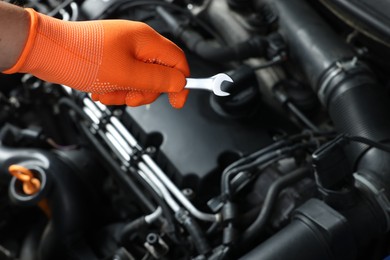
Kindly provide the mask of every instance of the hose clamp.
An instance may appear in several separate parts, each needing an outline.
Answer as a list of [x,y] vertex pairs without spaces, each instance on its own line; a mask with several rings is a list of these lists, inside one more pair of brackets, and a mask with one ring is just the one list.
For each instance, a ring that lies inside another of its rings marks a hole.
[[358,58],[356,56],[351,59],[352,60],[342,61],[338,61],[328,69],[328,70],[322,78],[318,89],[318,95],[319,99],[324,106],[326,106],[326,94],[328,91],[331,83],[333,79],[334,79],[338,76],[343,73],[347,73],[357,67],[358,62]]
[[356,181],[362,185],[367,189],[374,195],[375,199],[378,203],[382,210],[384,211],[386,220],[386,232],[390,230],[390,202],[387,196],[384,188],[379,188],[374,184],[363,176],[357,173],[353,174],[355,181]]

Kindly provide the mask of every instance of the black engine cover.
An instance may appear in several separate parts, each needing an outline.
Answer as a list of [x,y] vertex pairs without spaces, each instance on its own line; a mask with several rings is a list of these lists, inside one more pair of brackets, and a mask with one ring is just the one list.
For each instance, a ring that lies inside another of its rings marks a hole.
[[[178,187],[183,188],[188,187],[194,190],[199,196],[203,193],[211,194],[210,188],[218,189],[220,184],[219,178],[223,169],[228,165],[243,155],[253,152],[273,142],[272,137],[276,131],[280,134],[280,130],[292,132],[296,129],[284,114],[278,113],[269,107],[263,104],[259,96],[257,112],[250,116],[248,115],[238,118],[221,115],[215,107],[215,97],[211,92],[200,90],[191,90],[184,108],[178,110],[170,106],[167,96],[163,95],[150,105],[138,107],[126,107],[122,121],[133,135],[138,139],[142,147],[153,146],[157,148],[155,159],[160,166],[173,180]],[[209,77],[227,69],[206,61],[188,52],[186,55],[191,69],[191,77]],[[203,190],[204,184],[207,184],[208,190]]]
[[171,108],[166,96],[161,97],[151,105],[134,108],[127,108],[123,121],[128,128],[136,137],[144,148],[149,145],[157,146],[158,150],[156,159],[158,163],[174,180],[177,185],[197,189],[206,181],[208,182],[213,172],[220,174],[222,167],[243,155],[259,149],[272,142],[271,135],[272,130],[278,129],[282,125],[289,125],[286,121],[281,122],[281,117],[264,105],[254,117],[242,119],[235,119],[222,116],[215,112],[210,104],[210,93],[203,91],[191,91],[184,109],[179,110]]

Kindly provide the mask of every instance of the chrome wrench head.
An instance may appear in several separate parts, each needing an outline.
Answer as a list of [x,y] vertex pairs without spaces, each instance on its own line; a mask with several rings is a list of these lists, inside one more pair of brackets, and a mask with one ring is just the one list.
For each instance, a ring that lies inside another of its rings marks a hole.
[[187,82],[185,88],[188,89],[200,89],[212,91],[215,95],[220,96],[227,96],[231,94],[227,92],[222,90],[222,84],[226,81],[232,83],[233,83],[233,81],[230,76],[224,73],[220,73],[218,74],[208,78],[186,78]]
[[212,77],[214,79],[212,89],[213,93],[218,96],[228,96],[231,94],[222,90],[222,86],[223,82],[227,81],[228,82],[233,83],[233,81],[231,77],[224,73],[220,73]]

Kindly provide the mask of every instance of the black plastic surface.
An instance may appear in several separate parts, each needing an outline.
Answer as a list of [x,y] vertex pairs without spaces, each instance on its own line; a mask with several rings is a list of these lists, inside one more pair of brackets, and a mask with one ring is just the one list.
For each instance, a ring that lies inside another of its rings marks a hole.
[[390,1],[386,0],[351,0],[347,1],[343,0],[323,0],[322,2],[326,5],[342,19],[347,23],[363,33],[389,46],[390,46],[390,26],[389,28],[390,20]]
[[[237,119],[233,116],[225,115],[220,106],[221,102],[210,92],[203,90],[191,90],[184,108],[180,109],[172,108],[166,95],[162,95],[150,105],[137,107],[126,107],[122,121],[128,129],[137,139],[142,147],[156,146],[158,151],[155,157],[159,165],[180,188],[188,187],[202,193],[200,189],[206,183],[210,189],[218,189],[220,175],[223,169],[241,156],[252,152],[273,142],[271,137],[276,132],[285,131],[294,132],[299,130],[284,115],[279,114],[270,108],[264,105],[260,97],[258,99],[258,104],[254,104],[255,100],[250,101],[254,108],[251,114],[247,113]],[[231,70],[204,60],[184,49],[191,71],[191,78],[209,77],[218,73]],[[257,84],[248,80],[236,87],[243,88],[249,84]],[[230,103],[234,96],[229,96]],[[207,193],[213,192],[208,190],[202,192]]]
[[[238,158],[238,156],[252,152],[272,142],[269,133],[272,129],[277,128],[278,124],[282,125],[280,117],[265,107],[260,109],[258,114],[250,118],[242,119],[227,118],[217,114],[210,106],[210,92],[193,90],[189,95],[186,105],[183,109],[177,110],[170,107],[166,96],[161,97],[151,105],[133,108],[127,108],[124,122],[140,141],[143,147],[153,142],[157,133],[162,136],[162,142],[158,149],[162,152],[157,158],[160,166],[169,166],[164,168],[170,176],[174,172],[175,181],[182,185],[182,178],[196,176],[197,180],[204,181],[208,174],[217,169],[220,162],[226,160],[229,155]],[[164,157],[171,163],[166,164]],[[196,184],[192,180],[190,185]]]
[[339,213],[325,204],[325,203],[316,199],[311,199],[297,209],[296,214],[292,222],[278,233],[244,256],[240,259],[252,260],[257,259],[267,260],[282,259],[294,259],[307,260],[311,259],[326,260],[356,259],[356,249],[353,238],[349,233],[347,220]]

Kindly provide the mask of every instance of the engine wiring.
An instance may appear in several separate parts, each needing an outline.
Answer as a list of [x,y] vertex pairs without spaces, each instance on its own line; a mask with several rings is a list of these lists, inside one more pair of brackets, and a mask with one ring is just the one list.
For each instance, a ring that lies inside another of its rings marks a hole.
[[[224,232],[225,250],[228,250],[221,259],[224,259],[231,254],[230,251],[236,247],[245,248],[249,245],[254,237],[262,233],[277,200],[278,196],[283,189],[300,180],[305,177],[309,177],[310,167],[302,166],[293,171],[282,176],[274,181],[269,188],[265,197],[264,201],[256,218],[242,233],[237,241],[237,234],[233,231],[237,229],[234,223],[238,217],[235,211],[236,205],[238,202],[234,195],[238,191],[232,189],[232,180],[241,173],[247,171],[257,173],[247,175],[250,181],[244,182],[244,185],[251,183],[267,168],[286,158],[294,157],[294,152],[305,150],[308,156],[323,143],[328,140],[334,137],[334,133],[322,133],[306,131],[301,134],[286,137],[270,145],[244,157],[229,165],[223,172],[221,179],[221,195],[210,201],[209,205],[214,205],[213,211],[220,210],[224,219]],[[218,225],[213,225],[209,228],[208,233],[213,233],[218,227]],[[304,165],[308,162],[297,162],[297,165],[303,164]],[[240,189],[244,188],[241,185]]]
[[[164,231],[176,245],[188,245],[188,243],[183,243],[183,234],[179,230],[177,222],[177,216],[174,215],[164,199],[146,179],[141,178],[136,169],[132,167],[124,167],[119,162],[114,160],[112,154],[107,152],[107,147],[102,146],[102,143],[110,143],[105,134],[98,128],[94,128],[94,124],[99,123],[87,110],[83,110],[79,104],[69,98],[63,98],[58,101],[59,108],[67,108],[70,117],[76,124],[80,130],[108,167],[113,176],[121,186],[125,190],[139,201],[147,215],[144,215],[128,223],[122,233],[120,240],[120,245],[125,245],[128,241],[130,232],[139,231],[143,227],[153,225],[157,222],[159,226],[165,225]],[[299,144],[288,146],[289,141],[282,141],[253,154],[231,165],[225,170],[223,175],[227,183],[223,189],[228,196],[233,196],[230,182],[240,171],[250,171],[254,169],[264,169],[284,158],[291,155],[294,151],[312,146],[312,144]],[[194,242],[200,255],[206,255],[210,250],[200,228],[193,219],[186,218],[185,212],[182,225],[186,227]],[[255,70],[270,67],[281,63],[284,59],[276,59],[266,64],[254,68]],[[66,149],[69,147],[60,147],[51,140],[47,140],[55,148]],[[153,221],[145,221],[156,212],[162,212],[153,217]],[[216,219],[212,224],[219,225]],[[116,154],[116,157],[120,158],[121,154]],[[110,148],[115,154],[115,149]],[[148,192],[146,197],[144,190]]]
[[[334,136],[332,133],[322,133],[323,136],[321,136],[321,133],[317,133],[306,131],[304,133],[285,138],[274,143],[269,146],[259,150],[242,158],[228,166],[223,172],[222,176],[221,187],[221,196],[224,198],[232,198],[232,192],[230,188],[230,182],[232,178],[240,172],[252,169],[273,160],[277,161],[285,157],[286,155],[289,156],[297,150],[308,148],[313,148],[318,147],[320,141],[316,139],[316,136],[320,137]],[[309,142],[305,142],[306,137],[307,139],[309,137]],[[311,138],[315,138],[312,141]]]
[[[286,157],[290,157],[295,151],[309,148],[311,149],[318,146],[318,140],[314,141],[310,141],[311,138],[315,138],[315,136],[322,137],[327,135],[320,136],[318,133],[306,132],[305,133],[289,137],[274,143],[269,146],[251,154],[233,163],[226,168],[222,176],[223,181],[221,186],[223,197],[229,200],[231,199],[233,195],[230,182],[237,174],[243,171],[250,171],[256,169],[264,169]],[[163,210],[163,216],[168,217],[171,227],[175,226],[173,217],[165,204],[161,199],[161,195],[157,194],[145,178],[139,178],[135,168],[130,167],[129,169],[133,172],[131,175],[136,176],[138,180],[149,192],[158,203]],[[109,157],[101,146],[85,126],[81,125],[81,128],[84,133],[95,146],[96,150],[103,154],[106,161]],[[89,124],[93,122],[75,103],[69,99],[63,99],[60,103],[72,109],[76,107],[77,114],[86,119]],[[128,224],[129,231],[146,224],[145,221],[145,217],[141,217]],[[207,249],[200,249],[200,252],[204,253],[208,251]],[[116,171],[123,171],[115,165]],[[190,222],[189,226],[194,227],[194,223]],[[125,232],[122,239],[125,239],[127,232]],[[110,159],[111,165],[114,166],[114,162]],[[198,237],[197,233],[194,233],[194,237]],[[105,139],[104,135],[100,135],[101,138]],[[132,190],[134,185],[129,184]],[[153,213],[153,205],[150,209]],[[175,241],[179,241],[176,235]],[[96,131],[99,133],[100,129]],[[265,216],[260,219],[266,218]]]
[[[110,155],[105,150],[99,140],[96,139],[88,127],[81,123],[80,129],[91,142],[99,153],[109,164],[119,181],[125,183],[128,188],[128,191],[132,191],[140,201],[147,205],[148,210],[152,212],[155,210],[150,201],[146,201],[140,189],[130,176],[136,179],[148,192],[163,211],[163,216],[168,220],[167,223],[166,231],[170,238],[178,245],[182,244],[181,240],[176,228],[175,219],[186,228],[188,232],[196,242],[196,247],[200,254],[205,254],[209,250],[206,240],[203,236],[202,232],[193,219],[181,208],[172,199],[171,202],[177,206],[173,207],[174,214],[172,214],[167,205],[171,205],[167,198],[158,194],[151,184],[153,183],[150,180],[142,178],[138,171],[140,170],[144,171],[149,169],[145,166],[146,168],[137,169],[132,166],[125,166],[125,171],[119,167],[119,162],[114,162]],[[68,98],[63,98],[60,103],[71,108],[78,106],[73,101]],[[84,111],[76,108],[77,115],[87,119],[88,124],[94,122]],[[131,229],[135,227],[139,227],[139,223],[147,224],[144,216],[132,224],[130,222]],[[110,142],[102,131],[103,130],[97,130],[98,137],[102,139],[104,143],[109,144]],[[127,233],[124,233],[121,240],[125,239]],[[118,153],[119,158],[122,157]]]
[[360,136],[341,135],[341,138],[346,140],[347,141],[360,143],[368,145],[368,146],[376,148],[384,151],[390,153],[390,146],[386,144],[379,142]]
[[286,60],[287,62],[287,57],[284,53],[283,55],[280,55],[276,56],[269,61],[266,62],[262,64],[255,66],[252,67],[252,69],[256,71],[259,70],[265,69],[278,65],[283,64]]
[[[326,132],[322,133],[309,131],[303,133],[286,137],[264,148],[245,156],[229,165],[223,172],[221,180],[221,197],[225,204],[230,203],[233,198],[235,192],[231,186],[231,182],[240,172],[257,170],[258,173],[285,158],[291,157],[296,151],[308,149],[309,154],[311,153],[323,143],[330,140],[335,137],[335,133],[331,132]],[[219,256],[221,260],[230,255],[230,250],[239,247],[244,248],[247,243],[256,235],[262,232],[268,220],[278,196],[282,190],[306,176],[309,171],[309,167],[301,167],[283,176],[275,181],[269,188],[263,204],[255,220],[243,231],[238,242],[233,244],[236,246],[232,248],[228,243],[223,250],[225,253]],[[168,218],[171,228],[176,226],[174,218],[165,204],[161,199],[161,195],[157,194],[147,181],[139,177],[138,180],[148,190],[149,194],[154,194],[152,197],[162,211],[163,216]],[[130,232],[151,224],[146,222],[147,214],[129,223],[122,233],[122,243],[125,243],[127,237]],[[361,137],[342,136],[346,141],[357,142],[365,144],[385,151],[390,152],[390,148],[386,145]],[[93,122],[74,102],[68,99],[63,99],[60,103],[76,111],[79,116],[88,120],[89,123]],[[104,149],[100,148],[97,142],[85,126],[81,126],[85,135],[89,135],[91,139],[91,143],[95,143],[95,148],[101,153],[105,153]],[[206,234],[213,234],[219,225],[218,222],[213,222]],[[180,239],[176,230],[175,235],[170,237],[175,241],[179,243]],[[225,229],[232,229],[234,226],[225,223]],[[110,156],[106,154],[106,161]],[[132,172],[137,170],[131,167]],[[122,171],[119,167],[116,171]],[[256,178],[252,174],[250,178]],[[132,176],[139,176],[133,173]],[[234,218],[228,221],[229,224]],[[117,164],[112,161],[112,165]]]
[[265,197],[264,202],[258,215],[255,220],[242,234],[236,246],[239,247],[243,247],[251,243],[255,236],[263,232],[278,198],[282,190],[291,185],[306,177],[309,177],[312,172],[311,168],[307,166],[303,166],[281,177],[273,182],[269,188]]
[[[235,82],[224,87],[233,89],[226,99],[192,91],[183,110],[164,110],[158,100],[152,105],[139,108],[111,107],[92,101],[90,95],[73,90],[65,91],[58,85],[36,79],[33,75],[16,76],[12,88],[6,88],[0,94],[6,116],[2,116],[0,162],[26,168],[12,175],[0,173],[0,258],[5,260],[39,258],[46,249],[59,250],[64,259],[162,259],[194,260],[261,259],[381,259],[390,254],[387,234],[390,224],[388,184],[390,168],[389,121],[386,115],[389,110],[387,92],[381,92],[382,81],[377,82],[375,78],[382,68],[379,57],[371,64],[355,57],[355,51],[373,52],[373,46],[359,35],[351,41],[338,41],[339,35],[350,31],[341,20],[334,21],[331,13],[320,2],[306,6],[306,1],[274,0],[279,21],[263,27],[259,7],[264,1],[216,0],[216,4],[209,1],[131,0],[33,1],[26,5],[51,16],[70,21],[97,19],[138,19],[149,24],[176,43],[187,53],[192,76],[196,77],[218,70],[230,73]],[[41,193],[49,214],[36,213],[38,203],[29,198],[40,188],[27,186],[41,181],[38,169],[51,178],[60,177]],[[226,15],[216,18],[210,16],[217,11],[219,3]],[[228,40],[235,32],[236,25],[243,30],[241,37]],[[24,193],[18,202],[11,194],[15,191]],[[102,4],[97,10],[85,10],[96,4]],[[180,130],[176,132],[166,125],[177,125]],[[67,232],[67,227],[77,227],[75,233]],[[36,97],[45,94],[43,103]],[[202,12],[193,8],[202,4]],[[223,149],[210,152],[217,145]],[[43,259],[56,259],[47,254]],[[195,153],[196,146],[204,146]],[[77,222],[83,226],[69,225]]]

